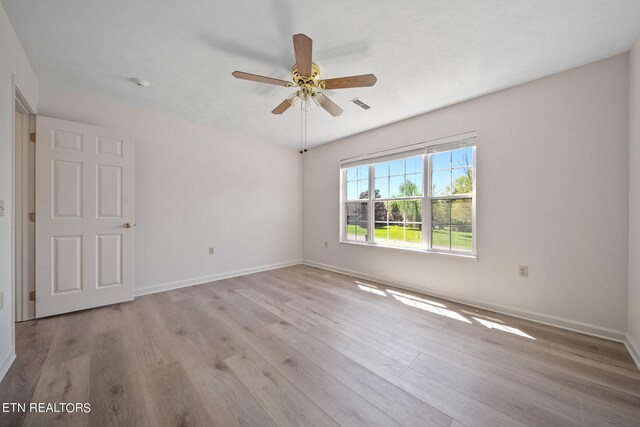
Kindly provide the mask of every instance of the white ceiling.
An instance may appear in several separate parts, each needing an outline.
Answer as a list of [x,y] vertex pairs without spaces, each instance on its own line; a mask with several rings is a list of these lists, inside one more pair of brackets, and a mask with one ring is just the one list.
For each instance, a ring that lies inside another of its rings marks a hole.
[[[374,72],[378,78],[376,87],[327,91],[328,95],[346,111],[336,119],[316,107],[309,113],[308,142],[314,146],[540,77],[627,51],[640,32],[640,0],[423,0],[325,0],[321,1],[259,0],[214,1],[210,0],[1,0],[40,80],[65,87],[96,92],[205,124],[296,147],[300,137],[300,110],[292,109],[278,117],[269,112],[293,90],[233,79],[231,71],[240,70],[287,80],[294,61],[291,34],[302,32],[314,39],[314,60],[320,67],[325,78]],[[366,112],[348,101],[358,96],[374,108]],[[129,81],[136,76],[150,81],[152,86],[142,90]]]

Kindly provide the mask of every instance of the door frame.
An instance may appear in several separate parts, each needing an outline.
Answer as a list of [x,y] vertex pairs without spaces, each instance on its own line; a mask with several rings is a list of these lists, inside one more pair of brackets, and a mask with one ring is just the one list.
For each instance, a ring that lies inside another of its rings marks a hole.
[[16,111],[20,109],[20,112],[29,116],[29,131],[33,129],[34,123],[35,111],[29,104],[16,83],[14,74],[12,77],[12,87],[14,96],[11,99],[11,138],[12,142],[11,147],[11,200],[10,204],[11,214],[11,261],[10,265],[11,277],[10,296],[5,300],[5,304],[11,304],[11,319],[12,323],[11,332],[11,345],[15,350],[15,323],[18,315],[17,308],[19,303],[21,308],[19,315],[23,318],[23,299],[24,291],[22,282],[18,288],[16,281],[16,261],[18,256],[22,257],[16,253],[16,229],[17,221],[22,218],[16,218],[16,209],[15,205],[16,197],[16,190],[18,179],[22,179],[22,166],[16,164],[16,156],[18,145],[21,141],[16,141]]

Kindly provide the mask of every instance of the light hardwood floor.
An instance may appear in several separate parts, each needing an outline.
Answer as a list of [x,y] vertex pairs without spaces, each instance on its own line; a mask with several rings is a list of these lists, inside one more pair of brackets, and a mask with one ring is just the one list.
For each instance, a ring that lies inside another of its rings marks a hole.
[[640,425],[640,374],[623,345],[514,318],[305,266],[296,266],[137,298],[133,302],[17,324],[17,359],[0,385],[1,402],[90,402],[90,414],[0,414],[1,425],[246,426],[300,425],[389,426],[519,426],[523,425],[568,426]]

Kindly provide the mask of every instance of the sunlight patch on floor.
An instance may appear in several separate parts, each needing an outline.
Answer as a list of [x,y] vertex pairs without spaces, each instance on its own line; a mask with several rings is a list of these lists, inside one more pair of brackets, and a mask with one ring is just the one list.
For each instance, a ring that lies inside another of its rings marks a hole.
[[498,323],[505,324],[503,320],[488,316],[484,314],[482,314],[478,312],[471,312],[466,310],[462,310],[460,311],[464,313],[471,316],[471,317],[478,316],[479,316],[485,319]]
[[415,299],[409,298],[402,296],[393,294],[392,296],[397,300],[404,304],[424,310],[436,314],[467,323],[473,323],[458,313],[454,311],[445,308],[437,307],[432,305]]
[[501,324],[484,319],[474,317],[472,318],[489,329],[495,329],[503,331],[520,336],[535,340],[535,338],[516,328]]
[[358,285],[359,289],[372,293],[383,296],[387,296],[385,292],[372,285],[365,284],[361,282],[356,281],[357,285]]
[[441,307],[442,308],[447,308],[444,304],[437,302],[418,297],[413,295],[400,292],[388,289],[386,291],[393,295],[396,295],[411,299],[413,299],[417,301],[429,304],[433,306]]

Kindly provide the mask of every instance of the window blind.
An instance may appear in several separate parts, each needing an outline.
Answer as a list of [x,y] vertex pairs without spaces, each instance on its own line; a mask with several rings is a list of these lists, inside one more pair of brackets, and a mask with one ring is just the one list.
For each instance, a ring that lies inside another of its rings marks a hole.
[[427,154],[449,151],[461,148],[476,145],[476,141],[477,137],[475,131],[463,134],[434,140],[383,151],[371,153],[364,155],[341,160],[340,165],[341,168],[347,168],[367,164],[376,163]]

